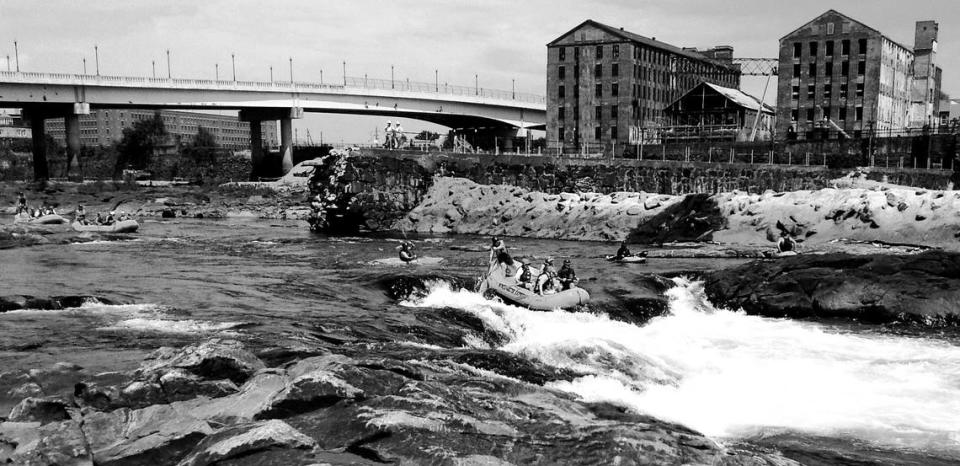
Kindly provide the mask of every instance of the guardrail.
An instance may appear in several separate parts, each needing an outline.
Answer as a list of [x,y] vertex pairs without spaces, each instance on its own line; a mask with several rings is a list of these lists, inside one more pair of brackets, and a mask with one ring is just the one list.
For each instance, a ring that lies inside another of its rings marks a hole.
[[0,83],[48,84],[98,86],[143,87],[181,89],[295,92],[313,91],[326,92],[346,92],[357,89],[391,91],[399,94],[408,93],[457,96],[482,100],[514,101],[520,103],[545,104],[545,96],[502,90],[434,83],[417,82],[406,80],[389,80],[361,77],[344,77],[342,83],[241,81],[173,78],[160,78],[52,73],[20,72],[0,71]]

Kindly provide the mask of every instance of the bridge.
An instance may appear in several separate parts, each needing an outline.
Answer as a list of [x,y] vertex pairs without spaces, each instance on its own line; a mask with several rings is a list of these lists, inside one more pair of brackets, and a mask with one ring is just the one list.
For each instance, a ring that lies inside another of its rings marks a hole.
[[389,80],[345,76],[336,83],[239,81],[156,78],[0,71],[0,107],[22,108],[24,119],[29,121],[32,129],[35,176],[39,179],[47,179],[44,140],[44,120],[52,118],[65,118],[67,152],[75,156],[80,152],[79,115],[98,109],[121,108],[227,110],[238,110],[241,120],[251,122],[251,151],[255,164],[263,157],[260,121],[279,120],[283,171],[292,168],[292,120],[302,118],[305,112],[386,116],[418,119],[453,128],[468,128],[507,142],[518,129],[545,129],[546,105],[544,96],[520,92],[404,80]]

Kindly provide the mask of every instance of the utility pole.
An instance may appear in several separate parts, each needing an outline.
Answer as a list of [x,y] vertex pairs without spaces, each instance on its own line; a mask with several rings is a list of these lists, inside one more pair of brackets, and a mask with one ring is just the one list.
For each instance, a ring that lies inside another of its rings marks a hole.
[[99,65],[99,61],[98,46],[95,44],[94,48],[95,50],[96,71],[96,75],[99,76],[100,74]]

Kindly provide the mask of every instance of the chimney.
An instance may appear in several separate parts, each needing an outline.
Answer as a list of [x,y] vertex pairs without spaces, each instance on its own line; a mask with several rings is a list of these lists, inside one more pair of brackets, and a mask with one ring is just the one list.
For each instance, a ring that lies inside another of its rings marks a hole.
[[914,51],[923,51],[932,50],[938,39],[938,22],[931,20],[924,21],[916,21],[915,34]]

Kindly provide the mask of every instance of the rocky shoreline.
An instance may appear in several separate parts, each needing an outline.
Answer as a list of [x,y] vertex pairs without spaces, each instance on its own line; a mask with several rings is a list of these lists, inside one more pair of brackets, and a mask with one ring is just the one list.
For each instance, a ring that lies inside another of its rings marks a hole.
[[[213,340],[181,349],[161,348],[133,372],[90,374],[69,363],[23,373],[0,373],[0,386],[5,394],[3,408],[12,407],[0,426],[0,461],[21,464],[170,464],[191,465],[440,463],[445,464],[523,464],[592,463],[599,459],[620,464],[792,465],[797,463],[774,452],[724,447],[684,427],[626,411],[610,404],[578,402],[570,395],[543,387],[544,383],[573,376],[530,364],[505,354],[464,351],[423,352],[394,344],[380,344],[359,356],[349,347],[277,348],[255,355],[233,340]],[[482,375],[477,366],[500,376]]]

